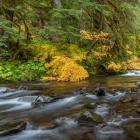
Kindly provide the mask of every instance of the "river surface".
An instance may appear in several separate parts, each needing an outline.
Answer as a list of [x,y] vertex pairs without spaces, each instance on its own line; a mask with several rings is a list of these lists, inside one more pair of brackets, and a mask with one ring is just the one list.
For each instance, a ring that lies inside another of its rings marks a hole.
[[[140,138],[137,134],[129,134],[125,127],[128,123],[132,124],[135,123],[140,124],[140,110],[134,110],[134,108],[140,108],[140,96],[138,89],[134,89],[137,87],[136,82],[140,81],[139,72],[135,73],[132,71],[124,75],[118,76],[100,76],[92,78],[90,80],[77,83],[53,82],[44,83],[40,82],[26,83],[1,83],[0,86],[0,140],[135,140]],[[99,85],[106,88],[106,95],[99,97],[95,92],[95,90]],[[127,111],[127,106],[131,106],[133,111]],[[134,102],[131,101],[133,97]],[[129,96],[129,98],[125,98]]]

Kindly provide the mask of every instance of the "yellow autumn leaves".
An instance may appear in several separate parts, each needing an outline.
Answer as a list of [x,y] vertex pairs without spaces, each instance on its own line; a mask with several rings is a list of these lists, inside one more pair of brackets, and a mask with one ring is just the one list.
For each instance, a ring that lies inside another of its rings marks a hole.
[[83,80],[89,77],[88,73],[83,67],[78,64],[72,59],[65,56],[55,56],[53,60],[48,64],[45,65],[46,69],[51,69],[51,73],[46,77],[43,78],[43,80],[49,80],[66,81],[75,82]]
[[92,32],[84,30],[80,30],[80,35],[82,39],[93,40],[97,40],[100,41],[98,40],[103,41],[109,40],[107,39],[111,36],[110,35],[109,33],[102,32],[96,33],[98,32]]

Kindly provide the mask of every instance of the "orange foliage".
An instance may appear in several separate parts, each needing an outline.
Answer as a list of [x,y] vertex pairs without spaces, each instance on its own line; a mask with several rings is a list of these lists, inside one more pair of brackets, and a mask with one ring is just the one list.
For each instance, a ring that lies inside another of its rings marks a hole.
[[106,68],[108,71],[109,72],[116,72],[114,73],[119,72],[126,70],[127,69],[127,65],[124,63],[123,62],[121,63],[110,62]]
[[[59,81],[66,81],[75,82],[80,81],[85,79],[89,76],[87,71],[81,66],[74,61],[73,59],[63,56],[55,56],[53,60],[48,64],[45,65],[46,69],[51,69],[51,72],[49,76],[54,78],[53,79],[53,80],[55,79]],[[50,79],[47,77],[42,79]]]
[[107,39],[111,36],[110,35],[109,33],[102,32],[96,33],[98,32],[92,32],[84,30],[80,30],[80,32],[81,38],[89,40],[93,40],[104,41],[109,40]]

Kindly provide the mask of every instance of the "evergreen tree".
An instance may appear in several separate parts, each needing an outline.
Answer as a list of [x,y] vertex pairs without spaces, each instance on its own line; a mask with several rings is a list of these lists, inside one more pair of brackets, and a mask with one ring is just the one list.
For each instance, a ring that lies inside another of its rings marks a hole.
[[105,43],[101,40],[98,40],[94,39],[87,44],[88,54],[88,55],[92,53],[92,49],[96,46],[109,45],[111,46],[109,50],[113,57],[113,53],[116,59],[116,57],[120,58],[120,55],[124,57],[125,53],[125,45],[129,43],[130,37],[132,35],[138,34],[139,29],[138,31],[139,26],[138,25],[139,21],[138,17],[139,9],[139,0],[133,0],[135,1],[127,0],[124,1],[120,0],[76,0],[78,1],[70,0],[72,1],[65,0],[61,0],[61,2],[60,6],[53,9],[52,15],[50,21],[44,29],[43,32],[43,36],[44,36],[52,42],[52,41],[56,42],[75,43],[80,43],[84,44],[85,40],[81,40],[80,35],[80,30],[84,30],[98,34],[100,34],[100,32],[109,33],[110,35],[109,41]]

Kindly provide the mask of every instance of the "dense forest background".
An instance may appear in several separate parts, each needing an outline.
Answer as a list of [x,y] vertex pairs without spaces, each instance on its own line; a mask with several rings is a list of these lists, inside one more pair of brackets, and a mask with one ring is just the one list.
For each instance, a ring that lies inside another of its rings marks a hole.
[[47,75],[42,79],[47,80],[74,81],[78,81],[86,78],[90,75],[105,73],[113,74],[125,72],[128,69],[140,69],[140,32],[140,0],[71,0],[0,0],[0,76],[0,80],[23,81],[27,81],[40,79],[42,76]]

